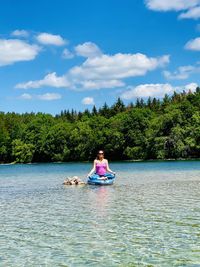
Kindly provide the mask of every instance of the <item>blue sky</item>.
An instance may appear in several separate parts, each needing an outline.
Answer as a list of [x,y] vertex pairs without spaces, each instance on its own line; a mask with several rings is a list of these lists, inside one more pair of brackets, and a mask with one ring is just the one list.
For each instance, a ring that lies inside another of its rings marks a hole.
[[134,102],[137,97],[163,97],[165,93],[172,94],[174,90],[179,92],[183,90],[194,90],[199,83],[200,65],[200,0],[175,0],[171,1],[165,0],[142,0],[138,1],[130,0],[67,0],[20,1],[2,0],[0,12],[0,110],[6,112],[10,111],[21,112],[46,112],[55,114],[64,109],[70,109],[83,110],[87,108],[91,109],[94,103],[99,108],[105,101],[110,105],[120,96],[125,103]]

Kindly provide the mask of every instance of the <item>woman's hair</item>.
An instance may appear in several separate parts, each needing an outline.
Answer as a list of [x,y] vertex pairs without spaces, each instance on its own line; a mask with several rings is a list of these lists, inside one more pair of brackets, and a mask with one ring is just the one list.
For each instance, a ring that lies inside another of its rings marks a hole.
[[104,151],[103,150],[99,150],[97,154],[97,155],[96,159],[99,160],[99,155],[101,152],[104,156]]

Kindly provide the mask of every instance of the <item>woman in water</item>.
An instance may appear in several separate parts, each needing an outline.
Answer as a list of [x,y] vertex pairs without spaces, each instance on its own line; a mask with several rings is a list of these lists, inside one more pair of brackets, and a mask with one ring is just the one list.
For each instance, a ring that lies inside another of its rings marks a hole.
[[104,158],[104,151],[100,150],[101,151],[98,151],[97,157],[94,161],[94,164],[92,169],[88,175],[89,178],[94,172],[98,175],[99,175],[99,179],[103,179],[103,180],[107,179],[106,174],[107,172],[111,173],[115,175],[115,174],[116,173],[111,170],[110,169],[108,164],[108,160]]

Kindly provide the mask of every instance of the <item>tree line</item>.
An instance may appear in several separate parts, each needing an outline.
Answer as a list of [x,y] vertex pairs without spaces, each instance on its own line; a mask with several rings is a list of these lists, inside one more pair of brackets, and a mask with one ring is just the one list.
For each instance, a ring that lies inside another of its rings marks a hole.
[[198,87],[195,92],[189,92],[175,93],[171,96],[166,95],[162,100],[154,98],[150,98],[146,101],[139,99],[133,104],[125,105],[120,98],[110,107],[105,103],[102,107],[98,109],[94,106],[90,112],[87,108],[84,112],[64,110],[59,114],[55,116],[49,114],[39,113],[24,113],[24,114],[0,112],[0,163],[15,162],[19,163],[38,162],[50,162],[85,161],[92,160],[96,155],[97,150],[104,149],[107,157],[111,160],[130,160],[194,158],[200,158],[200,88]]

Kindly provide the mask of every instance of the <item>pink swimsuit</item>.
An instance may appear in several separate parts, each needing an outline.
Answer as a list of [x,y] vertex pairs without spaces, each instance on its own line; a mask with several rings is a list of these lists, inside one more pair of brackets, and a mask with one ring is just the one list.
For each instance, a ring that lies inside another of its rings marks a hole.
[[100,175],[101,176],[105,175],[107,168],[107,164],[105,163],[101,163],[97,162],[96,165],[96,174]]

